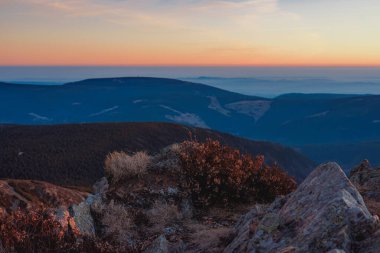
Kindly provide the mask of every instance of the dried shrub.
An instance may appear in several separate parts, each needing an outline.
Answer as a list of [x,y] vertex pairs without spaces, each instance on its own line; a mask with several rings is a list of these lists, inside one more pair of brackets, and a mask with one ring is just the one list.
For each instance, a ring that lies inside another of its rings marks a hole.
[[167,202],[163,201],[156,201],[153,205],[151,209],[147,211],[147,216],[152,224],[154,224],[152,228],[153,232],[162,232],[163,228],[168,225],[172,224],[172,223],[181,219],[182,218],[177,206],[173,204],[168,204]]
[[175,144],[170,145],[160,150],[160,152],[153,157],[151,165],[149,167],[150,170],[158,172],[167,172],[175,174],[179,172],[181,168],[180,164],[179,155],[181,148],[180,144],[175,143]]
[[133,224],[133,221],[126,207],[120,204],[115,203],[112,199],[109,204],[105,205],[101,208],[102,217],[101,222],[104,227],[104,230],[106,238],[111,238],[119,243],[124,244],[128,242],[130,237],[132,233],[131,228]]
[[[231,203],[250,200],[255,201],[261,200],[267,202],[272,201],[276,195],[283,195],[293,191],[296,187],[295,181],[284,172],[276,167],[272,168],[264,164],[264,156],[258,156],[254,158],[250,156],[241,154],[239,150],[222,145],[219,141],[208,140],[203,143],[195,141],[187,141],[181,144],[182,148],[180,154],[180,158],[183,171],[183,187],[190,191],[194,204],[200,206],[208,206],[216,204],[222,204],[227,205]],[[265,190],[270,190],[270,194],[261,195]]]
[[150,156],[145,152],[138,152],[132,155],[128,155],[127,153],[123,152],[115,152],[108,154],[108,155],[105,161],[105,173],[111,183],[117,183],[124,180],[135,177],[139,177],[147,172],[147,168],[150,162]]

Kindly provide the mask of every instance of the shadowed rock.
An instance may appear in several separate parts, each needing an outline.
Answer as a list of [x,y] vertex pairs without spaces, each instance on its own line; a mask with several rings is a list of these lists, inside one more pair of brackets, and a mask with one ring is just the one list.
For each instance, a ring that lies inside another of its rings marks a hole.
[[369,160],[364,160],[361,164],[352,170],[350,174],[350,181],[354,184],[365,199],[372,200],[380,203],[380,168],[374,169],[370,166]]
[[[287,199],[273,203],[264,214],[252,216],[252,212],[247,215],[253,217],[244,221],[236,227],[237,235],[230,245],[226,248],[225,253],[236,252],[329,252],[357,252],[360,244],[364,239],[370,237],[378,225],[378,220],[370,214],[359,192],[346,176],[337,163],[327,163],[314,170],[294,193],[290,194]],[[247,226],[251,229],[247,237]]]

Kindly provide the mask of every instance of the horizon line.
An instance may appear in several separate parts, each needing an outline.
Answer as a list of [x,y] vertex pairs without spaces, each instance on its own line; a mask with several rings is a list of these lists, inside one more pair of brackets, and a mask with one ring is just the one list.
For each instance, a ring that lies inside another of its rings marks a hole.
[[247,68],[251,67],[262,68],[380,68],[380,64],[378,65],[352,65],[348,64],[344,65],[317,65],[319,64],[313,65],[304,65],[298,64],[280,65],[282,64],[274,65],[269,64],[267,65],[263,64],[263,65],[226,64],[202,64],[198,65],[188,64],[172,65],[168,64],[160,65],[138,64],[132,65],[134,64],[117,64],[113,65],[89,64],[82,64],[78,65],[74,64],[73,65],[63,64],[56,64],[48,65],[50,64],[32,65],[4,65],[0,64],[0,67],[155,67],[159,68],[172,67],[179,67],[177,68],[186,67],[213,67],[218,68],[222,67],[239,68]]

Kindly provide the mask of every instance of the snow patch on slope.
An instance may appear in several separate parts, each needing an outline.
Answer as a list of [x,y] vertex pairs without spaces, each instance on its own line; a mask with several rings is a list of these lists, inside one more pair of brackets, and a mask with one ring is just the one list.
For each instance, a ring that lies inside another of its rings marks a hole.
[[89,115],[89,117],[92,117],[101,115],[115,110],[119,108],[119,106],[113,106],[115,107],[108,108],[95,113]]
[[323,111],[325,112],[318,113],[311,115],[305,117],[307,118],[314,118],[323,117],[327,115],[330,111]]
[[256,122],[257,121],[270,109],[272,101],[262,100],[257,100],[253,101],[240,101],[232,103],[225,105],[226,108],[236,111],[238,113],[247,115],[254,118]]
[[216,97],[212,96],[208,96],[209,99],[210,97],[210,103],[208,107],[210,109],[218,112],[226,116],[230,116],[230,111],[225,109],[220,103]]
[[132,100],[133,104],[136,104],[141,103],[145,101],[144,99],[137,99],[133,101]]
[[166,118],[175,122],[180,123],[188,124],[196,127],[207,128],[209,128],[205,122],[197,115],[192,113],[184,113],[174,109],[168,106],[164,105],[160,105],[160,107],[164,108],[177,114],[178,115],[165,115],[165,119]]
[[45,116],[43,116],[32,112],[27,114],[32,117],[33,117],[33,121],[49,121],[53,120]]

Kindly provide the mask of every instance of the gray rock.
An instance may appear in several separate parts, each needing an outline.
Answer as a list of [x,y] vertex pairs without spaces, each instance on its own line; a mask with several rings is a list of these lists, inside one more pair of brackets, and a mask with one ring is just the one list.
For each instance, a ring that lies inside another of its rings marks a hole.
[[372,169],[371,170],[370,164],[368,160],[364,160],[361,164],[353,169],[351,170],[349,178],[350,180],[356,187],[361,186],[365,183],[370,179],[370,176],[369,175]]
[[350,252],[357,244],[356,238],[364,238],[371,235],[379,223],[369,212],[361,196],[355,187],[348,179],[337,163],[329,163],[320,166],[312,172],[296,191],[289,195],[284,204],[272,204],[270,211],[263,216],[256,227],[252,228],[247,237],[247,224],[257,223],[257,216],[251,214],[252,219],[240,225],[237,229],[237,235],[230,245],[226,248],[225,253],[234,252],[316,252]]
[[167,236],[169,236],[175,234],[177,232],[176,228],[172,227],[167,227],[163,229],[163,233]]
[[361,164],[353,169],[350,173],[350,181],[356,186],[363,196],[367,198],[376,202],[380,202],[380,168],[375,169],[371,167],[368,160],[364,160]]
[[172,187],[168,187],[167,189],[167,193],[169,196],[173,196],[178,195],[179,191],[178,188]]
[[168,246],[169,244],[164,235],[162,235],[157,238],[157,239],[154,240],[148,249],[145,250],[144,253],[168,253],[169,251]]
[[108,190],[109,189],[109,185],[108,181],[106,177],[102,177],[101,179],[96,182],[93,186],[93,191],[95,195],[99,195],[103,197]]
[[257,226],[262,217],[263,217],[268,209],[269,208],[262,205],[256,205],[253,209],[246,214],[241,217],[237,222],[235,226],[236,234],[239,236],[236,236],[232,243],[228,245],[224,252],[245,252],[247,249],[247,243],[249,242],[252,230]]
[[94,222],[93,218],[91,214],[91,209],[90,207],[94,200],[94,196],[90,195],[86,200],[87,201],[82,202],[78,205],[72,205],[69,209],[70,216],[72,217],[76,228],[81,235],[94,236],[95,234],[95,229]]
[[260,222],[257,229],[261,229],[268,233],[272,233],[273,231],[277,230],[280,225],[280,216],[276,213],[274,213],[270,212],[265,215]]

